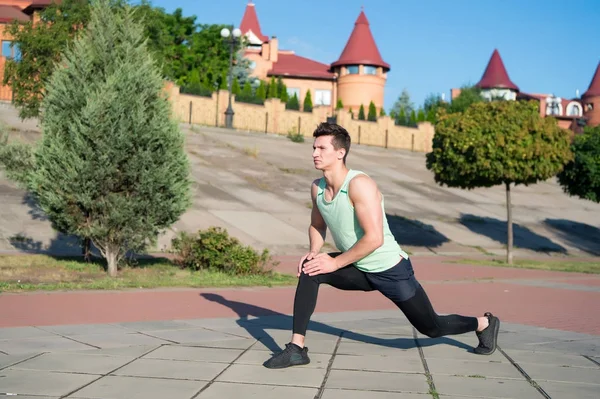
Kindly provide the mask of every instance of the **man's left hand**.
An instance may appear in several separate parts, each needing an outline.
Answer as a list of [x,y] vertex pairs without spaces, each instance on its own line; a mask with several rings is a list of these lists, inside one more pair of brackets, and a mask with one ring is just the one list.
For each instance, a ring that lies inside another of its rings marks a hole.
[[330,256],[326,253],[320,253],[312,259],[304,264],[303,268],[303,272],[308,275],[311,276],[330,273],[338,269],[335,259]]

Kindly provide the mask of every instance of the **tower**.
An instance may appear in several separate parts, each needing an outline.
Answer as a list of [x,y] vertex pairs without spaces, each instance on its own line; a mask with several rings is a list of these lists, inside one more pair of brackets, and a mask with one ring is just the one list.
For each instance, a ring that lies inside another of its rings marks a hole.
[[599,63],[588,89],[581,97],[581,101],[583,105],[583,115],[587,120],[587,126],[595,126],[600,125],[600,63]]
[[387,73],[390,69],[390,65],[383,61],[371,32],[365,12],[361,10],[349,39],[338,60],[331,64],[331,69],[337,76],[337,98],[342,100],[345,109],[351,108],[356,115],[362,103],[366,114],[371,100],[375,104],[378,113],[384,104],[384,88],[387,78]]
[[507,100],[515,100],[519,89],[510,79],[506,70],[503,62],[497,49],[495,49],[492,55],[484,73],[480,81],[475,85],[482,90],[482,96],[489,100],[493,98],[497,98],[502,97]]

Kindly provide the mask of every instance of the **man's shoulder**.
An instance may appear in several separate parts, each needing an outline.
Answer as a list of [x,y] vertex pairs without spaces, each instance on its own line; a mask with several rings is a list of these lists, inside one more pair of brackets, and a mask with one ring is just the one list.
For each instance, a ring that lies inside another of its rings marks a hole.
[[350,188],[357,187],[364,188],[368,188],[369,186],[376,187],[376,184],[373,178],[372,178],[366,174],[362,173],[360,173],[353,177],[348,184]]

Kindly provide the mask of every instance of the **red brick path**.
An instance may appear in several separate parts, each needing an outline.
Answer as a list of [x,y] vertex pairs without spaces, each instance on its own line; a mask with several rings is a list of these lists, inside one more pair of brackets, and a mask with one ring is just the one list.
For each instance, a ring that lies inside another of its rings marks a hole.
[[[458,313],[478,316],[490,310],[507,322],[600,335],[600,319],[589,316],[590,309],[600,308],[600,292],[524,285],[524,280],[567,283],[574,286],[591,287],[600,285],[600,277],[592,275],[463,265],[443,263],[441,257],[412,257],[416,275],[425,288],[436,310],[441,313]],[[291,314],[295,287],[279,288],[138,290],[112,292],[102,291],[7,294],[0,295],[0,327],[39,325],[108,323],[134,321],[226,317],[236,317],[247,315]],[[394,305],[377,292],[343,292],[324,285],[321,290],[316,312],[329,312],[395,309]],[[294,270],[296,259],[282,259],[280,270]]]

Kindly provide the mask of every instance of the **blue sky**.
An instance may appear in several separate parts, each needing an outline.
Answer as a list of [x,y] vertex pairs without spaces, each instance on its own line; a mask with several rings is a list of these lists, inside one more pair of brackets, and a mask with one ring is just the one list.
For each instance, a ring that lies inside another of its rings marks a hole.
[[[363,5],[382,58],[392,66],[385,89],[385,107],[388,111],[405,87],[418,107],[429,93],[445,93],[448,100],[451,88],[479,81],[494,49],[498,49],[512,81],[523,91],[531,93],[552,93],[558,96],[572,98],[578,89],[581,95],[587,89],[600,59],[600,0],[501,0],[301,0],[254,0],[263,34],[279,37],[280,48],[294,50],[297,54],[326,63],[334,62],[341,53]],[[171,12],[176,8],[182,8],[184,16],[196,15],[199,23],[224,23],[239,26],[248,0],[153,0],[152,4]]]

